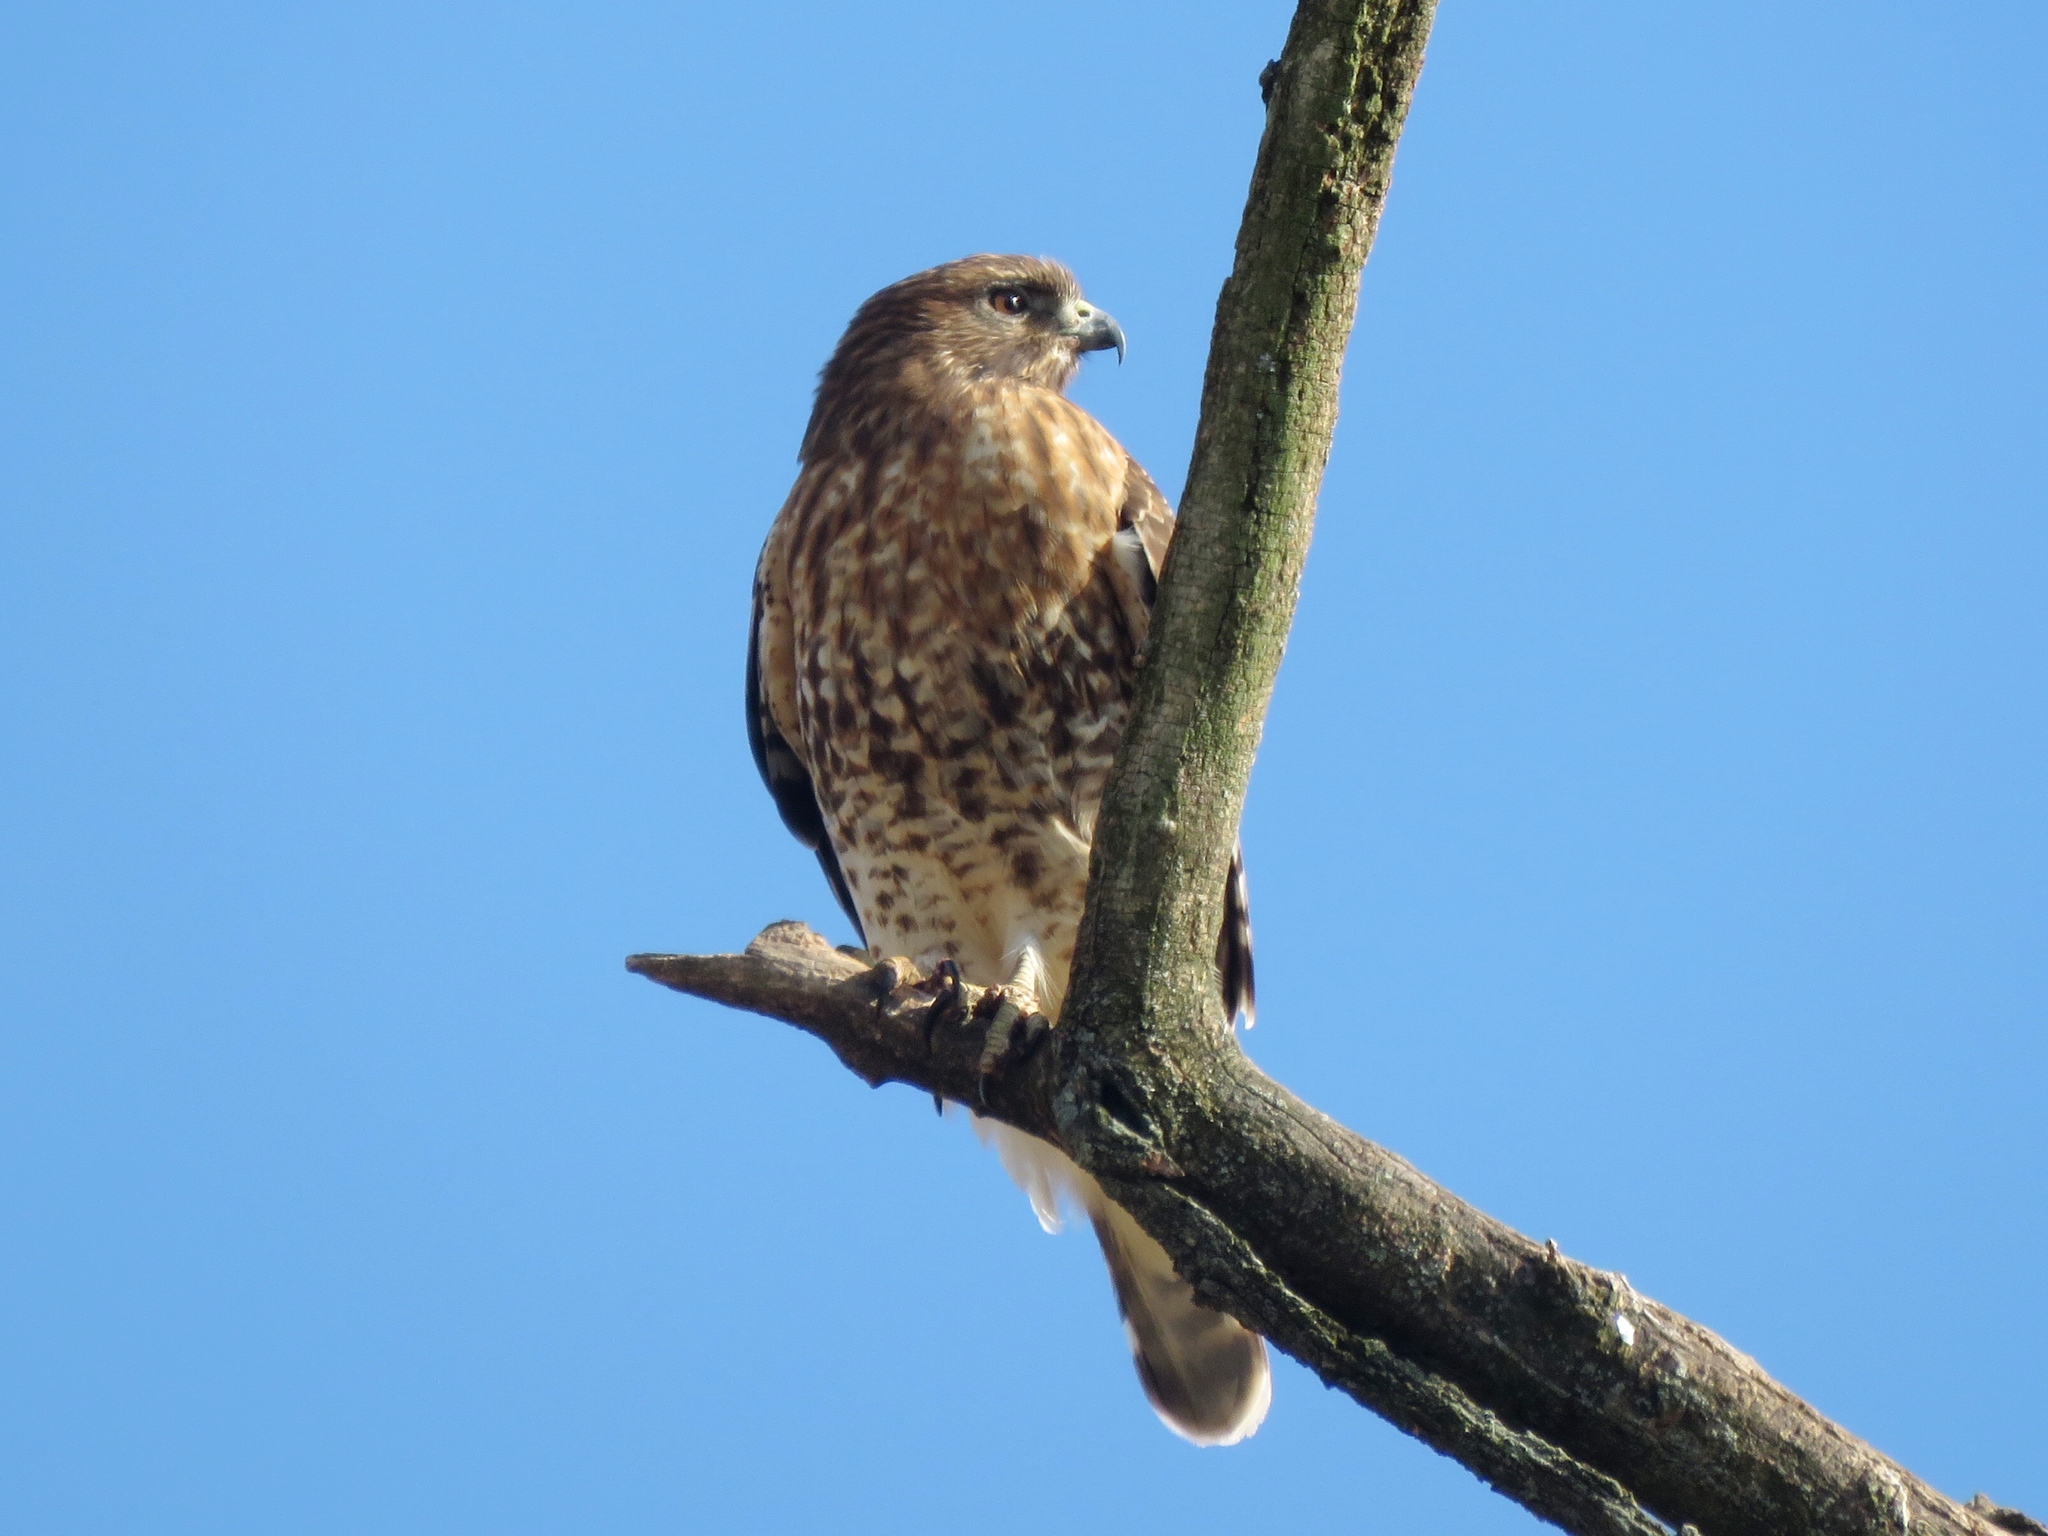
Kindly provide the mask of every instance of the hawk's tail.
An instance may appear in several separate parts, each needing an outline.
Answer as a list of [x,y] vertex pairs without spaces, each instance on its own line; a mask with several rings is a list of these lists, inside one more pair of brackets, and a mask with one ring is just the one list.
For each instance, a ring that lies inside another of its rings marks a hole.
[[1172,1431],[1197,1445],[1231,1445],[1256,1431],[1270,1404],[1271,1384],[1264,1340],[1231,1317],[1200,1305],[1164,1250],[1127,1212],[1110,1200],[1097,1183],[1056,1148],[1001,1123],[975,1117],[976,1134],[995,1145],[1007,1171],[1025,1189],[1047,1230],[1058,1229],[1057,1197],[1064,1192],[1088,1211],[1107,1262],[1140,1380],[1157,1414]]
[[1199,1305],[1189,1284],[1178,1276],[1167,1253],[1130,1215],[1096,1191],[1089,1212],[1108,1265],[1138,1374],[1153,1408],[1171,1430],[1197,1445],[1233,1445],[1257,1431],[1271,1400],[1271,1381],[1264,1340],[1232,1317]]

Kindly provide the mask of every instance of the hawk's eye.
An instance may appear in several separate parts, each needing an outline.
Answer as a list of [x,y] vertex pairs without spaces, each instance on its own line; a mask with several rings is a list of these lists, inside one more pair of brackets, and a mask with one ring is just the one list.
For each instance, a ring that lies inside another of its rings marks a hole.
[[1029,297],[1019,288],[999,288],[990,293],[989,302],[992,308],[1006,315],[1021,315],[1029,310]]

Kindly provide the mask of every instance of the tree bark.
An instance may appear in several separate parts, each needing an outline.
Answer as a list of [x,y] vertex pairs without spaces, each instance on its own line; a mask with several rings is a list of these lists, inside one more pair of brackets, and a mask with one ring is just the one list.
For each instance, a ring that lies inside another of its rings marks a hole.
[[1709,1331],[1469,1207],[1392,1154],[1326,1118],[1260,1074],[1237,1048],[1221,1016],[1212,972],[1224,881],[1254,753],[1296,602],[1359,286],[1433,13],[1433,0],[1301,0],[1283,55],[1261,79],[1270,108],[1232,271],[1220,297],[1194,454],[1124,742],[1095,829],[1088,904],[1059,1028],[998,1015],[989,996],[837,952],[797,924],[769,928],[743,956],[633,956],[628,967],[674,988],[793,1022],[826,1040],[867,1082],[902,1081],[973,1106],[1063,1147],[1159,1239],[1200,1295],[1542,1518],[1584,1536],[1646,1536],[1689,1524],[1708,1536],[1843,1536],[2024,1530],[2024,1516],[1950,1501],[1821,1416]]

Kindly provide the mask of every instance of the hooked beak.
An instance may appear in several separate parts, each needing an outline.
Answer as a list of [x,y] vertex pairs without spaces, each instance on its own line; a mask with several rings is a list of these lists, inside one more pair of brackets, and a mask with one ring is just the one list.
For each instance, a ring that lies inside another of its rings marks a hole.
[[1063,326],[1060,334],[1076,339],[1079,353],[1114,348],[1121,365],[1126,349],[1126,338],[1121,326],[1107,313],[1083,302],[1075,304],[1070,321]]

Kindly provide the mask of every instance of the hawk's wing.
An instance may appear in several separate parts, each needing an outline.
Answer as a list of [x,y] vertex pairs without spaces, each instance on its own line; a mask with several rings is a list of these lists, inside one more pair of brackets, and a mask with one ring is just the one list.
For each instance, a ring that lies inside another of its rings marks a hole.
[[[1144,469],[1127,455],[1126,500],[1119,517],[1120,531],[1112,541],[1119,571],[1126,577],[1138,602],[1149,612],[1156,597],[1158,580],[1174,530],[1174,516],[1164,497]],[[1234,1021],[1241,1013],[1248,1027],[1255,1021],[1255,984],[1247,889],[1241,845],[1234,849],[1226,881],[1224,921],[1219,937],[1216,961],[1226,1017]]]
[[[793,660],[787,656],[786,625],[769,625],[768,561],[777,544],[772,534],[755,582],[746,663],[746,716],[748,740],[757,768],[787,827],[798,840],[815,853],[834,894],[862,942],[866,943],[862,924],[829,837],[811,777],[805,764],[778,727],[772,690],[785,686],[794,694]],[[780,629],[784,642],[778,654],[764,658],[764,644]]]

